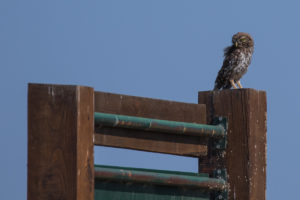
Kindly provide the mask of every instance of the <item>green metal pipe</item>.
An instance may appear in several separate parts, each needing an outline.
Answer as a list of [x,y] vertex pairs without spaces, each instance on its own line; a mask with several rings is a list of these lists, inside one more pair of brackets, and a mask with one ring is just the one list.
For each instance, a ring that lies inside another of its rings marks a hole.
[[146,184],[159,185],[171,186],[182,187],[189,187],[202,189],[215,190],[225,190],[227,187],[226,181],[222,179],[212,178],[207,177],[203,176],[193,175],[188,175],[188,173],[184,174],[172,173],[173,172],[168,173],[164,172],[164,173],[157,171],[158,172],[151,171],[132,169],[123,169],[113,168],[102,166],[95,166],[95,180],[103,180],[119,182],[134,182]]
[[216,125],[211,125],[191,123],[172,121],[155,119],[139,117],[112,114],[95,112],[94,114],[94,118],[96,126],[100,125],[114,127],[129,128],[141,130],[155,131],[179,134],[198,136],[221,137],[225,137],[226,131],[222,124]]

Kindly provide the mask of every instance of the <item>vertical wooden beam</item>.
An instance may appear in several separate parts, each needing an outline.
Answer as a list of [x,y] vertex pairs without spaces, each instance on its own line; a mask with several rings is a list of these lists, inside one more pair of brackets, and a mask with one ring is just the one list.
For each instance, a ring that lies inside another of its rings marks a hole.
[[[199,92],[198,101],[201,104],[207,104],[207,122],[211,121],[212,116],[224,116],[228,118],[229,128],[228,126],[227,148],[225,158],[225,165],[228,175],[228,181],[230,186],[229,199],[246,200],[265,200],[266,178],[266,119],[267,115],[266,108],[266,93],[263,91],[259,91],[252,89],[237,89],[233,90],[213,91]],[[214,162],[214,158],[208,158],[205,163],[199,163],[199,167],[208,166]]]
[[90,200],[94,199],[94,163],[93,156],[94,110],[94,93],[93,88],[78,86],[48,85],[36,84],[29,84],[28,91],[28,187],[27,200],[63,200]]

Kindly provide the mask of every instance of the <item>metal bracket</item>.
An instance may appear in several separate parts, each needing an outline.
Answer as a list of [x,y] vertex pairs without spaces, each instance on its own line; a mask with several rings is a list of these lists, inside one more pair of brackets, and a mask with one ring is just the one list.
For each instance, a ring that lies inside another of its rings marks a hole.
[[[213,194],[213,195],[212,199],[215,200],[228,200],[228,189],[224,189],[226,190],[215,191]],[[217,169],[213,171],[213,177],[215,178],[222,179],[226,181],[227,181],[227,173],[226,169]]]
[[216,150],[225,150],[226,148],[227,143],[227,139],[226,134],[227,136],[227,131],[228,125],[227,118],[223,117],[214,117],[212,121],[212,125],[216,125],[220,126],[225,129],[225,135],[226,133],[225,137],[215,139],[213,143],[215,145],[213,145]]
[[222,179],[226,181],[227,179],[227,173],[226,169],[217,169],[213,171],[213,178],[215,178]]
[[214,200],[228,200],[228,191],[226,190],[222,191],[219,191],[215,193]]
[[[223,117],[214,117],[212,121],[212,125],[214,125],[221,126],[225,131],[225,137],[214,138],[212,142],[213,146],[212,145],[212,150],[214,151],[216,155],[222,155],[222,151],[224,153],[225,150],[227,145],[227,135],[228,123],[227,118]],[[217,190],[212,193],[212,195],[211,199],[216,200],[228,200],[228,189],[226,188],[223,190]],[[215,178],[222,179],[226,181],[227,181],[227,173],[226,169],[222,168],[219,168],[214,170],[212,175],[214,179]]]

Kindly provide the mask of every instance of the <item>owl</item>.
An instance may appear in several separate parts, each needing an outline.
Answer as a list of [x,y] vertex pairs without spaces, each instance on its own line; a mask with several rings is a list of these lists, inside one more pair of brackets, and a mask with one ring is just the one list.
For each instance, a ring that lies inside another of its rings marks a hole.
[[232,45],[224,49],[224,59],[222,67],[218,73],[215,83],[214,90],[229,89],[232,87],[237,88],[236,83],[240,89],[242,86],[240,80],[247,71],[249,64],[250,66],[252,56],[254,49],[254,42],[251,36],[246,33],[238,32],[237,34],[233,35],[232,40]]

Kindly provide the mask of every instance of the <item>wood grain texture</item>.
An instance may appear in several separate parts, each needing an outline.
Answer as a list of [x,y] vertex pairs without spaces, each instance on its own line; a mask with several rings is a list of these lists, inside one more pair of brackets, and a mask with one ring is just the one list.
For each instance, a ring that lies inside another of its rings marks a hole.
[[[267,114],[266,107],[266,93],[263,91],[258,91],[251,89],[238,89],[234,90],[213,91],[203,92],[199,92],[199,104],[207,104],[207,120],[210,121],[213,116],[224,116],[228,118],[228,142],[224,164],[227,169],[230,188],[229,199],[246,200],[265,200],[266,178],[266,120]],[[215,158],[211,157],[206,160],[207,163],[199,163],[200,167],[206,164],[208,168],[213,167]]]
[[93,104],[94,98],[94,93],[93,88],[77,86],[47,85],[37,84],[29,84],[28,93],[28,187],[27,198],[31,200],[62,200],[90,200],[94,199],[94,171],[93,148],[93,142],[94,124],[93,120],[94,108]]
[[207,138],[201,138],[193,136],[187,136],[172,134],[162,133],[147,131],[142,131],[130,129],[114,128],[104,127],[97,130],[96,131],[94,144],[97,145],[138,150],[176,155],[193,157],[206,156],[207,152]]
[[[204,156],[207,154],[207,145],[206,147],[207,138],[203,138],[188,136],[183,136],[171,134],[147,131],[129,130],[129,129],[102,127],[96,127],[95,141],[95,145],[99,145],[147,151],[195,157]],[[177,102],[139,97],[99,92],[95,92],[95,112],[99,112],[124,115],[175,121],[192,122],[206,124],[206,109],[205,105]]]
[[206,105],[187,103],[178,102],[163,100],[155,99],[139,97],[124,95],[101,92],[95,92],[95,112],[99,112],[115,114],[127,115],[141,117],[160,119],[174,121],[191,122],[203,124],[206,124]]

